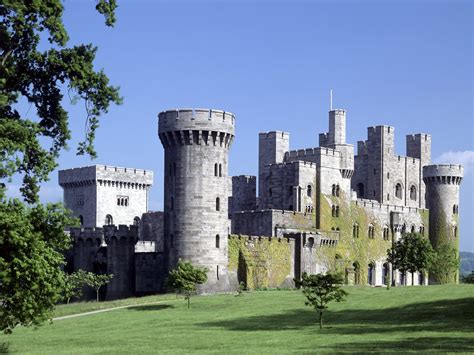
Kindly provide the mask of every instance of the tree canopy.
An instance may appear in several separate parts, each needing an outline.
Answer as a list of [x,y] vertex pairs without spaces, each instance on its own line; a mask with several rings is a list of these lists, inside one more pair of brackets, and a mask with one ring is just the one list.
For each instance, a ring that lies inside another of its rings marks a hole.
[[188,309],[190,306],[190,299],[192,295],[196,293],[197,289],[197,285],[205,283],[207,280],[207,269],[193,266],[190,262],[179,260],[176,268],[171,271],[167,279],[167,285],[169,289],[174,290],[178,292],[183,292],[187,301]]
[[[66,148],[70,136],[68,112],[63,104],[65,94],[71,94],[85,102],[85,119],[87,128],[84,140],[78,145],[78,154],[96,155],[93,144],[100,115],[108,111],[110,104],[121,102],[118,88],[110,85],[109,80],[103,71],[95,71],[93,64],[97,48],[89,44],[67,47],[68,35],[62,19],[64,8],[61,0],[36,0],[32,1],[4,0],[0,3],[0,331],[10,332],[17,325],[37,324],[47,318],[54,304],[60,297],[63,286],[64,278],[61,270],[64,260],[62,252],[69,247],[69,239],[63,229],[75,223],[70,215],[59,205],[40,205],[38,195],[41,183],[49,179],[49,175],[57,165],[57,159],[62,149]],[[117,5],[115,0],[98,0],[95,5],[98,12],[104,15],[106,25],[111,26],[115,23],[115,10]],[[22,179],[21,193],[24,201],[7,199],[6,187],[14,175]],[[34,111],[33,118],[27,118],[19,112],[20,103],[27,102]]]
[[307,300],[305,304],[313,307],[319,315],[319,325],[321,330],[323,323],[323,311],[328,308],[328,303],[333,301],[340,302],[344,301],[347,293],[342,287],[344,280],[343,276],[339,273],[331,273],[329,272],[325,274],[319,274],[313,275],[303,274],[302,280],[297,283],[302,289],[303,294],[306,296]]

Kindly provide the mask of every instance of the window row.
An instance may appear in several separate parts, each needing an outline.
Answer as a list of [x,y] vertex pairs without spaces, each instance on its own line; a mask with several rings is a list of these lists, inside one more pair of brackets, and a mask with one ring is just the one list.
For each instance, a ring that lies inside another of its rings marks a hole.
[[[113,225],[114,223],[114,221],[112,215],[108,214],[107,214],[105,218],[105,225]],[[139,217],[137,215],[133,220],[133,225],[135,226],[139,226],[141,221]],[[83,220],[82,216],[79,216],[80,220],[81,220],[81,224],[83,224]]]
[[214,176],[217,177],[222,177],[222,164],[215,163],[214,166]]
[[332,196],[334,196],[339,197],[340,195],[340,188],[339,184],[333,184],[332,187]]
[[117,206],[128,206],[129,204],[129,197],[127,196],[117,196]]
[[332,212],[331,210],[332,217],[339,217],[339,212],[340,210],[339,206],[333,205],[332,208]]
[[454,206],[453,204],[453,214],[457,215],[458,213],[459,215],[459,207],[456,203]]

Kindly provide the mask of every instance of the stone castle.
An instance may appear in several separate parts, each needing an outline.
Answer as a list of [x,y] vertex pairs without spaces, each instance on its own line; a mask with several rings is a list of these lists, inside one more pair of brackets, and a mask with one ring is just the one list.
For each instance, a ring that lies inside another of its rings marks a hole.
[[82,227],[69,230],[75,246],[68,257],[70,270],[80,269],[116,275],[103,296],[110,299],[163,291],[165,277],[181,258],[208,269],[208,282],[200,288],[202,292],[223,292],[236,289],[241,281],[251,288],[274,287],[288,287],[305,272],[316,273],[337,270],[344,273],[348,284],[384,285],[389,277],[393,284],[425,284],[437,282],[436,275],[413,274],[403,275],[386,263],[386,250],[405,232],[418,232],[429,238],[435,249],[445,245],[458,248],[459,190],[464,168],[458,165],[431,165],[431,136],[425,133],[406,136],[406,156],[396,155],[394,147],[394,128],[389,126],[369,127],[367,139],[358,142],[356,156],[353,145],[346,143],[346,111],[338,109],[329,111],[329,131],[319,135],[319,147],[297,150],[289,150],[289,133],[277,131],[259,133],[258,198],[256,176],[228,176],[228,153],[234,139],[236,119],[232,112],[204,109],[181,109],[160,112],[158,123],[158,135],[164,149],[164,212],[148,212],[148,191],[154,180],[152,171],[100,165],[59,171],[59,184],[64,188],[64,202],[80,220]]

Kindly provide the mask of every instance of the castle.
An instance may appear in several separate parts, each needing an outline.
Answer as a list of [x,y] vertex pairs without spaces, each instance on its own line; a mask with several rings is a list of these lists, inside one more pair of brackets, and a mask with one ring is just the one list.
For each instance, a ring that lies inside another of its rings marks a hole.
[[277,131],[259,133],[258,198],[256,176],[228,176],[228,153],[234,139],[236,119],[232,112],[204,109],[181,109],[161,112],[158,117],[158,135],[164,149],[164,212],[148,212],[147,202],[149,189],[153,182],[153,172],[99,165],[59,171],[59,184],[64,188],[64,202],[80,220],[82,227],[69,230],[74,246],[68,258],[71,270],[83,269],[101,273],[108,272],[116,276],[107,288],[105,297],[110,299],[162,291],[167,273],[181,258],[208,269],[208,282],[201,287],[201,292],[223,292],[236,289],[241,281],[250,288],[291,286],[294,278],[300,278],[303,272],[316,273],[337,270],[344,273],[348,284],[384,285],[389,277],[393,284],[425,284],[437,282],[436,275],[411,274],[403,275],[386,262],[386,250],[405,232],[418,232],[429,238],[435,249],[445,245],[458,248],[459,190],[464,168],[458,165],[431,165],[431,136],[425,133],[406,136],[406,156],[396,155],[394,147],[394,128],[389,126],[369,127],[367,139],[358,142],[356,155],[353,145],[346,143],[346,110],[337,109],[329,111],[329,131],[319,135],[319,147],[290,151],[289,146],[289,133]]

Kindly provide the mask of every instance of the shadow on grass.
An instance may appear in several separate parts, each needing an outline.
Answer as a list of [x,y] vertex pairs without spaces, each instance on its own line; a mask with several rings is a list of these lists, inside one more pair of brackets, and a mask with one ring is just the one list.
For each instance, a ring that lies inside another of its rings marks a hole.
[[1,342],[0,343],[0,354],[5,354],[9,353],[9,343]]
[[474,343],[471,338],[443,337],[418,337],[416,338],[408,338],[396,341],[384,341],[362,342],[341,343],[331,346],[325,346],[321,347],[321,350],[334,350],[338,353],[364,354],[371,353],[380,353],[385,352],[404,353],[412,351],[416,352],[425,351],[447,353],[453,353],[457,352],[464,353],[474,353]]
[[129,310],[136,311],[154,311],[172,308],[174,308],[174,306],[173,305],[165,304],[152,304],[148,305],[144,305],[128,307],[127,309]]
[[[408,336],[421,331],[446,332],[465,333],[469,339],[444,337],[409,338],[400,342],[373,342],[349,344],[342,344],[339,350],[344,351],[344,345],[354,351],[360,344],[360,350],[374,347],[391,347],[395,350],[401,348],[412,349],[435,349],[457,351],[472,351],[474,346],[474,302],[474,298],[463,298],[465,299],[445,300],[410,304],[402,307],[379,309],[351,309],[336,311],[328,310],[325,314],[324,319],[326,326],[320,332],[326,335],[348,334],[353,335],[387,334],[394,332],[406,332]],[[284,313],[240,318],[202,323],[200,325],[204,327],[212,327],[225,328],[232,331],[297,330],[308,328],[317,329],[317,321],[316,312],[302,304],[301,309],[293,309]]]

